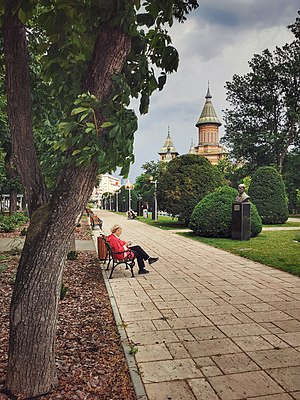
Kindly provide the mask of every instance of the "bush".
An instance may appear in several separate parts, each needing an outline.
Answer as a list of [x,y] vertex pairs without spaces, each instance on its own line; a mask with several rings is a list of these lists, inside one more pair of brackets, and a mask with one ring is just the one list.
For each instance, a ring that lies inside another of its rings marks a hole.
[[249,195],[252,202],[256,205],[258,212],[262,219],[263,224],[283,224],[288,218],[288,206],[287,208],[288,201],[283,180],[279,172],[274,167],[259,167],[253,177],[249,189]]
[[[231,237],[232,211],[232,205],[237,195],[237,191],[231,187],[223,186],[222,188],[218,188],[212,193],[204,197],[196,206],[191,216],[190,227],[194,232],[198,236],[228,238]],[[262,229],[262,225],[260,217],[254,204],[251,204],[251,236],[253,237],[258,235]]]
[[13,231],[18,227],[23,225],[28,221],[28,217],[22,213],[16,213],[10,216],[2,215],[0,217],[0,231],[9,232]]

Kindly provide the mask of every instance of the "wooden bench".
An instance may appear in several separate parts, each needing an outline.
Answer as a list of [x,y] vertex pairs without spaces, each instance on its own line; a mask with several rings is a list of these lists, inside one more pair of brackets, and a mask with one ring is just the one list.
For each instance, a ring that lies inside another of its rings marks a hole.
[[116,258],[117,255],[122,254],[124,257],[124,252],[115,252],[112,248],[109,242],[107,241],[105,236],[101,235],[103,240],[104,240],[107,251],[106,253],[106,257],[105,262],[106,260],[107,264],[106,270],[109,270],[111,264],[111,271],[109,277],[109,279],[111,279],[115,268],[116,268],[116,266],[121,264],[125,264],[126,268],[124,269],[129,269],[130,267],[131,273],[131,277],[134,277],[134,274],[133,269],[135,265],[135,258],[129,257],[121,258],[123,259]]
[[94,214],[90,214],[90,223],[92,227],[92,230],[94,230],[95,226],[99,225],[100,230],[102,230],[103,222],[98,216]]

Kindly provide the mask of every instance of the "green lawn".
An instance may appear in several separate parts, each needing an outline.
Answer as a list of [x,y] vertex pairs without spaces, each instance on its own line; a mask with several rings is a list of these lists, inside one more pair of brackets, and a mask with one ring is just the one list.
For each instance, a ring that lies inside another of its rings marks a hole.
[[192,239],[197,240],[212,246],[252,260],[258,262],[283,270],[292,274],[300,276],[300,242],[293,241],[297,231],[268,231],[262,233],[256,237],[252,238],[248,241],[237,241],[230,239],[225,239],[207,238],[196,236],[192,233],[178,233],[181,235]]
[[173,218],[166,216],[158,216],[158,221],[155,221],[151,219],[151,214],[150,214],[148,219],[146,219],[142,217],[138,217],[139,221],[143,222],[156,227],[167,230],[176,229],[186,229],[187,227],[180,223],[179,223],[177,218]]
[[280,224],[268,225],[263,225],[263,227],[299,227],[300,229],[300,222],[285,222],[284,224]]

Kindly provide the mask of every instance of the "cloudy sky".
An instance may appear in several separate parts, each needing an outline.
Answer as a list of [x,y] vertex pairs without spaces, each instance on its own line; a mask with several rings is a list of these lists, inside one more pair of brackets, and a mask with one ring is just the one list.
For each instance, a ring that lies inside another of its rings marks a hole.
[[[170,75],[163,91],[155,93],[151,99],[150,111],[147,115],[139,117],[139,128],[135,137],[135,162],[131,167],[129,177],[130,182],[134,182],[136,177],[142,173],[141,165],[145,162],[159,159],[158,153],[166,138],[169,125],[172,139],[177,150],[180,154],[188,153],[192,140],[197,143],[197,130],[195,126],[204,105],[208,82],[209,81],[213,104],[221,122],[223,122],[223,110],[229,106],[226,100],[225,82],[232,80],[234,74],[243,75],[249,71],[248,64],[254,54],[259,54],[266,48],[272,50],[276,47],[292,41],[294,37],[287,26],[295,21],[300,5],[299,0],[199,0],[199,8],[190,14],[187,21],[183,24],[175,24],[171,32],[173,44],[179,52],[180,62],[178,72]],[[224,127],[220,127],[220,136],[224,135]]]

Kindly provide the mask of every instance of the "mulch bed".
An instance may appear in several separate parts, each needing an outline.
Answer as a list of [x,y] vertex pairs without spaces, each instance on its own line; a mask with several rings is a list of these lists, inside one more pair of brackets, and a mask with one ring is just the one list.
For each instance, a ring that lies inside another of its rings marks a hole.
[[[56,391],[38,398],[44,400],[87,400],[91,399],[104,400],[136,400],[123,350],[99,264],[95,252],[80,252],[77,259],[73,261],[67,260],[64,276],[64,284],[68,289],[66,296],[60,303],[58,322],[56,358],[59,378],[59,385]],[[13,281],[18,261],[18,256],[12,256],[2,252],[0,256],[0,391],[3,386],[6,372],[8,340],[8,323],[9,303],[13,285]],[[0,393],[0,400],[9,398],[5,395]],[[4,253],[7,259],[3,259]]]

